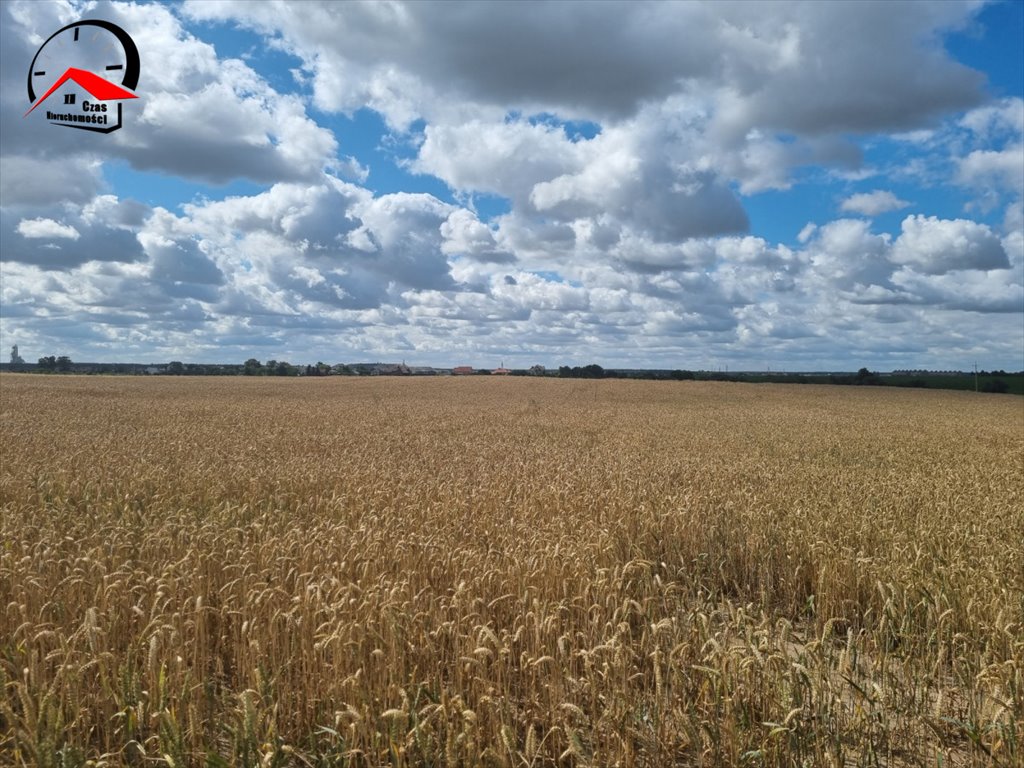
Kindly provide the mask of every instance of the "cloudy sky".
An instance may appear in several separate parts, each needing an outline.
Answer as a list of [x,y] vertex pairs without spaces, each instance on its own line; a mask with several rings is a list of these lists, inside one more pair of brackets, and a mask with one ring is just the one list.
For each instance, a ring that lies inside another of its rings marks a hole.
[[[799,370],[1024,368],[1024,4],[1017,2],[600,2],[356,3],[199,1],[168,4],[4,0],[0,5],[0,330],[4,359],[15,342],[26,359],[66,353],[76,360],[238,362],[253,357],[299,363],[385,360],[427,365],[519,366],[599,363],[606,366]],[[26,77],[38,46],[59,28],[82,18],[111,20],[133,36],[142,58],[137,100],[124,102],[125,127],[108,135],[51,126],[41,108],[27,116]]]

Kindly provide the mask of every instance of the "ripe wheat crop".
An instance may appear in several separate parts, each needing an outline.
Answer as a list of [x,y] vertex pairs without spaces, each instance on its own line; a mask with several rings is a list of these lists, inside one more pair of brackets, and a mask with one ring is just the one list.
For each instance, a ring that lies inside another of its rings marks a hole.
[[865,388],[529,379],[133,379],[4,375],[0,388],[0,764],[19,766],[734,766],[1021,766],[1024,761],[1024,407],[1014,397]]

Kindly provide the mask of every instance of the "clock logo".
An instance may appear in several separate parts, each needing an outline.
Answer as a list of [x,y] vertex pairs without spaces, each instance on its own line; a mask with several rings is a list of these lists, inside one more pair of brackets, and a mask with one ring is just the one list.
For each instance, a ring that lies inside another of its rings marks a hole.
[[[48,38],[40,47],[30,65],[27,81],[28,100],[31,105],[25,116],[47,101],[46,118],[51,124],[101,133],[110,133],[123,127],[123,101],[138,98],[134,92],[139,80],[140,64],[138,49],[130,36],[115,24],[100,20],[83,20],[63,27]],[[58,105],[55,94],[62,98]]]

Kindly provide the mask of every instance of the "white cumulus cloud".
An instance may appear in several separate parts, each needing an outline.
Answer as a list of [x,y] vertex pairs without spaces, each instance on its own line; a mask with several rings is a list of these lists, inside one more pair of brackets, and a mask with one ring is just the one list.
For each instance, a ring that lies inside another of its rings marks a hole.
[[890,191],[879,190],[868,193],[854,194],[842,202],[840,208],[844,212],[857,213],[867,216],[876,216],[880,214],[908,207],[910,203],[900,199]]
[[963,219],[946,220],[920,215],[907,216],[901,226],[902,232],[893,245],[892,259],[895,263],[909,265],[919,272],[930,275],[939,275],[955,270],[981,270],[1004,269],[1009,267],[1007,255],[998,236],[986,225]]
[[17,226],[17,232],[25,238],[66,239],[77,240],[80,236],[79,231],[72,226],[58,222],[52,219],[44,218],[37,218],[29,220],[21,220]]
[[998,151],[978,150],[973,151],[959,161],[956,178],[958,182],[971,187],[982,188],[990,185],[1000,188],[1018,192],[1024,192],[1024,145],[1018,144]]

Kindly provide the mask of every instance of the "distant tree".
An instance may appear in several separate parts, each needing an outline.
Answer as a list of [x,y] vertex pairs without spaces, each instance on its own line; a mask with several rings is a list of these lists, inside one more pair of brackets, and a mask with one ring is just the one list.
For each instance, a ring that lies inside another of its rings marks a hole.
[[567,366],[560,366],[558,370],[559,377],[564,378],[605,378],[605,371],[601,366],[596,364],[590,364],[583,367],[575,366],[571,368]]
[[171,361],[168,366],[167,373],[173,375],[183,375],[185,372],[185,367],[182,362],[178,361]]
[[40,370],[47,371],[52,371],[56,370],[57,361],[56,357],[51,355],[39,358],[38,361],[38,366]]
[[872,372],[866,367],[861,367],[856,374],[856,384],[863,385],[875,385],[880,383],[878,375]]
[[[298,375],[299,369],[285,361],[268,361],[267,368],[270,374],[280,376],[287,376]],[[272,362],[274,366],[270,366]]]
[[245,361],[242,374],[250,376],[262,374],[262,363],[257,359],[251,358]]
[[57,357],[55,365],[56,365],[56,370],[60,372],[70,372],[72,369],[72,361],[70,357],[65,355]]
[[306,365],[304,368],[304,375],[309,376],[326,376],[331,375],[332,370],[331,366],[319,360],[314,367],[314,365]]
[[1004,379],[993,379],[985,382],[981,387],[981,392],[992,393],[1005,393],[1009,391],[1009,385]]
[[697,377],[695,375],[692,371],[686,370],[677,370],[672,370],[671,378],[678,381],[685,380],[693,380]]

